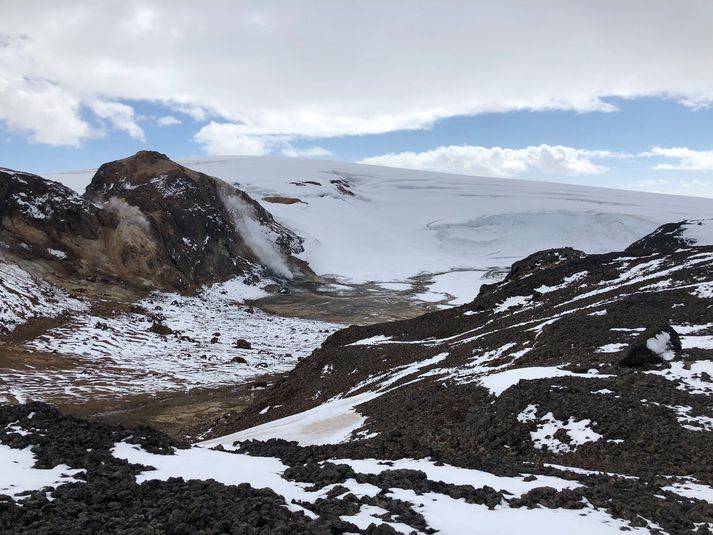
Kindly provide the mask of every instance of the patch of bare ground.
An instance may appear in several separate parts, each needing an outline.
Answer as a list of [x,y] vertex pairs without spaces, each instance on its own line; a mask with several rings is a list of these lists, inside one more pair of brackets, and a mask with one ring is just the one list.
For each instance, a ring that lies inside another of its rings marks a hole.
[[339,284],[339,291],[331,291],[329,281],[317,283],[304,283],[290,288],[290,294],[277,294],[255,301],[254,304],[269,313],[287,317],[293,317],[356,325],[366,325],[383,322],[407,319],[438,310],[438,303],[423,302],[414,297],[423,290],[424,284],[416,277],[411,280],[413,286],[410,290],[400,291],[388,290],[374,283],[360,284]]
[[224,418],[232,418],[256,400],[279,376],[267,376],[251,382],[226,387],[193,389],[181,392],[169,392],[152,395],[147,394],[123,397],[112,400],[94,400],[78,403],[57,403],[56,406],[65,413],[132,427],[147,425],[179,440],[196,441],[211,435],[212,422],[219,422]]
[[308,204],[300,199],[296,198],[281,196],[267,196],[262,198],[264,201],[275,204],[281,204],[290,205],[299,203]]

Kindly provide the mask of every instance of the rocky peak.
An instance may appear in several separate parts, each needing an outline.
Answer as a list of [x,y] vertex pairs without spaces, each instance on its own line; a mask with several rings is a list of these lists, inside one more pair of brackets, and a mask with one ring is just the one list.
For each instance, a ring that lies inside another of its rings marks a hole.
[[662,225],[649,234],[627,247],[626,252],[636,254],[651,254],[659,252],[672,252],[680,248],[713,244],[713,219],[691,219]]
[[[200,181],[201,174],[190,170],[172,161],[164,154],[153,151],[139,151],[133,156],[103,164],[96,173],[86,191],[84,197],[93,200],[98,200],[143,186],[161,187],[164,183],[178,180],[186,185],[196,181]],[[184,193],[179,188],[173,194]]]
[[219,179],[186,168],[158,152],[142,151],[131,157],[104,164],[98,170],[84,194],[85,199],[101,204],[108,210],[120,213],[123,219],[128,218],[145,225],[158,244],[163,263],[174,266],[191,286],[217,280],[224,280],[236,275],[252,273],[263,268],[272,275],[290,279],[293,274],[306,271],[306,266],[291,255],[302,251],[301,239],[274,220],[272,216],[246,193]]

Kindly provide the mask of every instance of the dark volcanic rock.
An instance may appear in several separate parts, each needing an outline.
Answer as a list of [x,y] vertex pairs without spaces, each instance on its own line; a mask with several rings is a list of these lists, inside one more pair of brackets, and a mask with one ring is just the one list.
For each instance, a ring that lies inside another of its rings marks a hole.
[[701,220],[685,220],[674,223],[668,223],[661,226],[651,233],[630,245],[625,251],[626,253],[646,254],[672,252],[682,247],[688,247],[692,245],[696,245],[696,240],[686,235],[687,229],[691,227],[711,225],[713,221],[712,219],[705,219]]
[[[278,440],[240,443],[241,451],[253,455],[279,456],[290,468],[285,475],[316,486],[339,485],[350,479],[380,487],[412,489],[418,493],[435,492],[489,506],[507,501],[510,507],[584,508],[590,504],[626,521],[632,527],[644,527],[656,532],[655,524],[670,533],[691,533],[713,519],[713,505],[666,490],[675,480],[713,485],[709,452],[713,450],[711,352],[713,296],[713,247],[685,244],[657,253],[635,252],[588,255],[571,249],[543,251],[516,263],[505,281],[483,288],[473,303],[411,319],[367,326],[353,326],[333,334],[315,351],[242,413],[215,423],[214,435],[223,435],[313,408],[327,401],[366,394],[368,400],[354,407],[366,420],[346,444],[304,447]],[[421,458],[505,475],[546,473],[547,465],[576,467],[592,472],[575,475],[564,468],[552,475],[578,477],[586,486],[559,491],[542,485],[518,497],[484,488],[440,487],[417,472],[395,470],[368,477],[339,462],[339,458],[382,459]],[[314,508],[326,514],[349,514],[342,488],[334,487],[327,500]]]
[[72,257],[78,257],[94,255],[96,259],[95,266],[101,270],[109,267],[107,245],[104,240],[105,234],[112,232],[119,223],[113,214],[101,210],[79,196],[72,190],[58,183],[34,175],[0,168],[0,238],[15,251],[22,251],[26,255],[32,252],[44,258],[48,248],[56,249]]
[[648,329],[629,347],[626,357],[620,361],[621,366],[634,367],[642,367],[648,365],[660,364],[664,362],[680,359],[682,355],[682,347],[680,338],[677,332],[669,325]]
[[533,274],[539,274],[544,270],[549,269],[569,260],[585,257],[585,253],[569,247],[539,251],[532,254],[523,259],[513,263],[509,272],[505,280],[508,281],[523,278]]
[[[712,356],[705,342],[713,333],[710,320],[713,302],[709,288],[713,286],[713,247],[686,247],[658,255],[622,253],[586,255],[574,250],[544,251],[516,264],[507,280],[483,290],[475,301],[461,307],[429,314],[413,319],[368,326],[349,327],[330,336],[322,346],[264,394],[257,403],[215,429],[221,435],[315,407],[330,399],[370,392],[377,395],[355,408],[367,421],[355,437],[378,434],[367,442],[382,442],[389,458],[428,456],[461,465],[478,467],[490,459],[546,462],[618,473],[687,475],[713,484],[713,472],[703,453],[713,449],[713,431],[706,423],[713,415],[708,394],[713,394],[713,383],[706,371]],[[658,355],[657,366],[644,373],[620,364],[629,347],[638,347],[659,335],[662,343],[645,349]],[[581,426],[592,433],[583,443],[571,428]],[[534,437],[547,425],[552,425],[552,433],[538,442]],[[685,326],[684,345],[677,333],[678,326]]]
[[[146,468],[130,464],[113,456],[111,450],[116,442],[123,441],[140,445],[145,450],[164,455],[173,454],[173,448],[187,447],[147,428],[131,429],[91,422],[63,415],[40,402],[21,406],[0,406],[0,442],[14,448],[30,447],[38,459],[37,468],[49,468],[61,464],[84,469],[83,482],[65,484],[52,491],[50,502],[45,491],[34,492],[19,505],[12,499],[0,499],[0,531],[4,534],[79,534],[194,534],[242,533],[247,535],[284,534],[327,535],[334,532],[326,521],[315,521],[287,509],[284,499],[269,489],[256,489],[247,484],[228,486],[212,481],[185,480],[178,478],[136,484],[135,475]],[[28,430],[20,434],[4,429],[12,423],[21,425]]]
[[154,321],[149,329],[149,331],[162,335],[167,335],[175,333],[171,328],[159,321]]
[[244,339],[236,339],[234,343],[234,347],[241,349],[251,349],[252,347],[251,343]]

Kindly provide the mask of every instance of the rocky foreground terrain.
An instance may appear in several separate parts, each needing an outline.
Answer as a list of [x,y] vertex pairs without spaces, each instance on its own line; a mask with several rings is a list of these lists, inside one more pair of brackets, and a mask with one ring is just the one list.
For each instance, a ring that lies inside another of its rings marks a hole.
[[3,482],[0,524],[7,533],[465,533],[523,532],[532,533],[709,533],[713,527],[713,408],[710,401],[713,390],[713,254],[711,220],[668,224],[619,253],[588,255],[573,249],[544,250],[515,263],[503,282],[483,287],[473,303],[407,320],[339,330],[240,414],[222,417],[211,424],[210,439],[191,447],[148,429],[128,429],[67,417],[40,403],[0,407],[0,462],[10,477]]
[[[187,168],[154,151],[140,154],[99,167],[81,196],[58,183],[25,173],[0,169],[0,385],[6,404],[0,406],[0,526],[2,533],[505,533],[709,532],[713,527],[712,405],[713,381],[713,225],[710,219],[668,223],[619,252],[589,254],[570,248],[542,250],[514,263],[502,280],[460,272],[447,273],[450,282],[483,284],[475,301],[405,320],[344,328],[334,323],[267,314],[250,301],[293,289],[293,313],[307,297],[309,284],[323,287],[310,307],[347,310],[348,293],[326,306],[326,293],[348,288],[320,279],[302,258],[305,241],[235,185]],[[308,203],[364,203],[358,176],[321,183],[290,182],[296,189],[321,188]],[[404,287],[419,288],[412,276],[409,283],[373,281],[360,289],[359,302],[387,303],[377,288],[411,299]],[[108,424],[107,420],[154,424],[172,433]],[[311,204],[262,196],[269,205],[305,208]],[[92,418],[83,419],[58,411],[57,406]],[[540,223],[551,224],[553,214],[543,214]]]
[[[405,321],[340,330],[259,401],[236,418],[220,420],[213,431],[218,434],[249,428],[209,443],[229,445],[232,440],[278,436],[310,444],[325,440],[357,440],[359,455],[383,459],[428,458],[462,467],[497,471],[556,465],[569,474],[621,474],[610,479],[611,489],[590,488],[549,494],[550,504],[579,507],[587,501],[639,526],[674,532],[710,528],[712,506],[685,491],[675,496],[675,489],[691,484],[711,498],[713,430],[713,362],[710,355],[713,348],[713,247],[698,244],[709,243],[711,221],[693,221],[665,226],[619,253],[589,255],[570,249],[542,251],[514,264],[504,282],[483,287],[478,297],[469,305]],[[261,446],[263,452],[286,456],[287,445]]]

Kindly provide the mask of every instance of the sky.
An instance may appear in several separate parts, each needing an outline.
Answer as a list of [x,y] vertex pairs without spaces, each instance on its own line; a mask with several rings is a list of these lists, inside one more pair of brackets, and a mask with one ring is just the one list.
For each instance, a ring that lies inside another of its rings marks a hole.
[[0,166],[38,173],[94,167],[144,149],[158,150],[176,159],[206,155],[259,155],[317,158],[467,174],[555,181],[700,196],[713,196],[713,10],[713,2],[693,0],[501,1],[454,0],[326,1],[73,1],[52,2],[0,0]]

